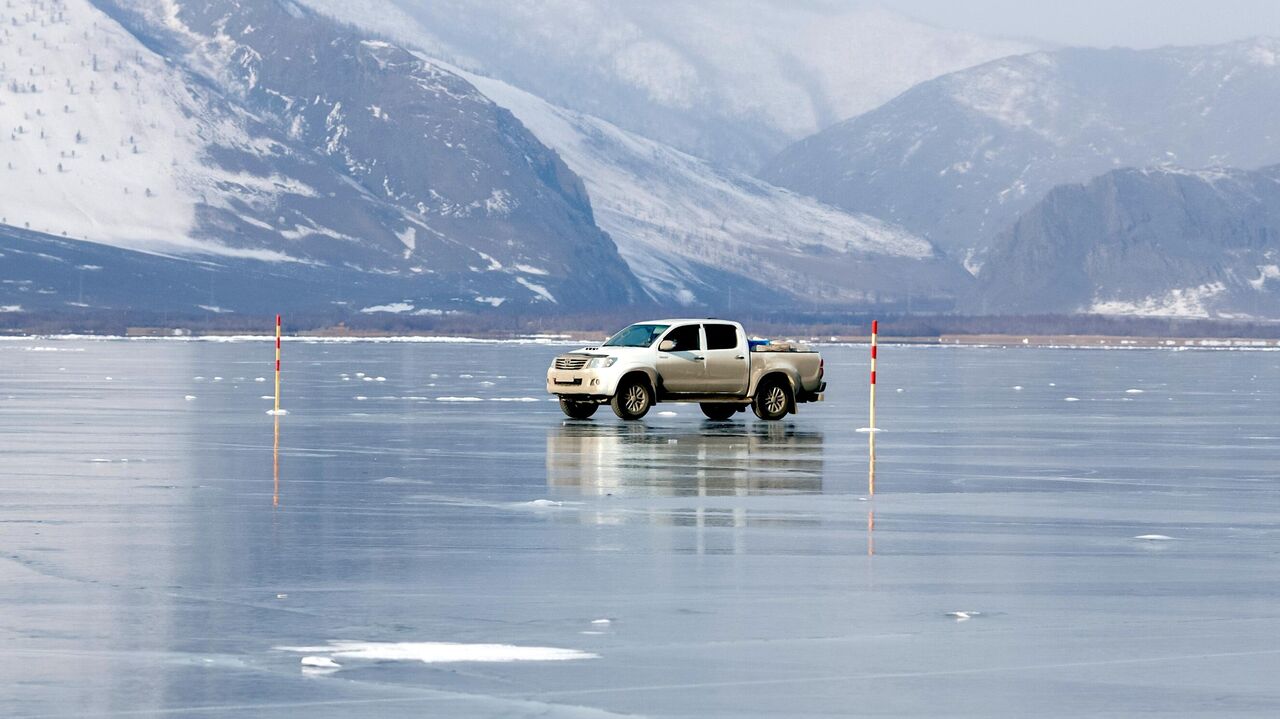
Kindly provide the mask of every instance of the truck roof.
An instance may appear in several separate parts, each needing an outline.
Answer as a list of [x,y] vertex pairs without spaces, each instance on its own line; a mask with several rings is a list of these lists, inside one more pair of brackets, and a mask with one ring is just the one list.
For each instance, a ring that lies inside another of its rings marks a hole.
[[664,324],[668,325],[689,323],[718,322],[737,325],[741,324],[734,321],[717,318],[707,318],[674,318],[647,320],[631,323],[634,324]]

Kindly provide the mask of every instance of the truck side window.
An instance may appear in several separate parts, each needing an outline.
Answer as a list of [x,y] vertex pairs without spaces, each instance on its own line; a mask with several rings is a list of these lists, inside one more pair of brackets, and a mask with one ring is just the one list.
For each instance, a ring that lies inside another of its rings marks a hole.
[[674,329],[664,338],[671,341],[675,344],[675,348],[671,351],[698,351],[700,347],[699,325],[686,325]]
[[718,350],[735,349],[738,345],[737,329],[733,326],[721,324],[707,324],[703,326],[706,332],[707,350]]

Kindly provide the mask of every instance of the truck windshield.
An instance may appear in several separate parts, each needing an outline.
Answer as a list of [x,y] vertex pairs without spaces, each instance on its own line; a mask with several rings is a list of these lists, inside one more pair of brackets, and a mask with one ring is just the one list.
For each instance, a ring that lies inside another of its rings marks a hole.
[[627,327],[606,341],[603,346],[610,347],[649,347],[670,326],[658,324],[636,324]]

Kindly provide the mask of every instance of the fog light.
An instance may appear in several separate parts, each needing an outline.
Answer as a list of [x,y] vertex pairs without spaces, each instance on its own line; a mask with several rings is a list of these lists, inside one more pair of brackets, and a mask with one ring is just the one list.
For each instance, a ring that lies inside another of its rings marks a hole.
[[593,379],[592,378],[591,385],[593,386],[597,386],[600,384],[600,380],[597,378]]

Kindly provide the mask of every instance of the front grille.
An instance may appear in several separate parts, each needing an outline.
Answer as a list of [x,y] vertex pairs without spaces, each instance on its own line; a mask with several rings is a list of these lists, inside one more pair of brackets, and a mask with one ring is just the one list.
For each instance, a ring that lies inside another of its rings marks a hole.
[[554,367],[558,370],[578,370],[584,368],[589,358],[577,356],[562,356],[555,359]]

